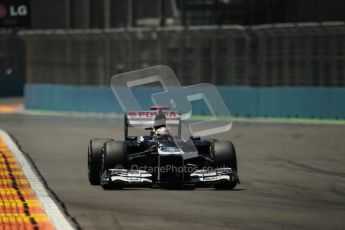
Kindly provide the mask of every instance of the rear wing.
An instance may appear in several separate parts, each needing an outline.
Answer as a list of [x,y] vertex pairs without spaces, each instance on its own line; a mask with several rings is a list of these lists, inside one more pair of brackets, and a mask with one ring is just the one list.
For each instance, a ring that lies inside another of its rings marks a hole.
[[164,111],[160,110],[156,111],[157,110],[153,111],[133,111],[125,113],[124,118],[124,134],[126,138],[128,135],[128,129],[129,127],[133,127],[147,129],[151,130],[155,128],[167,125],[168,126],[178,126],[178,131],[180,135],[181,125],[181,115],[179,112],[175,111]]

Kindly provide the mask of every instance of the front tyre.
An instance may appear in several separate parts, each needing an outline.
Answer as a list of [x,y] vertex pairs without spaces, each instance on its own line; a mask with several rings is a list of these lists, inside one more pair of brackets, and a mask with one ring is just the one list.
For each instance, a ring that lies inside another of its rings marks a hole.
[[239,181],[237,175],[237,162],[236,151],[234,146],[232,142],[228,141],[217,141],[213,143],[213,152],[214,166],[217,168],[222,168],[227,167],[231,168],[236,176],[235,181],[227,181],[216,184],[214,186],[215,189],[234,189]]
[[109,169],[120,168],[126,168],[128,160],[127,159],[126,149],[125,144],[121,141],[109,141],[104,144],[104,147],[102,153],[102,173],[107,170]]
[[[104,147],[102,151],[102,160],[101,158],[102,164],[101,162],[102,167],[101,169],[102,175],[106,170],[110,169],[121,168],[126,168],[128,163],[128,161],[126,149],[126,144],[121,141],[109,141],[104,144]],[[106,184],[102,182],[101,184],[104,190],[105,189],[120,189],[124,187],[123,183],[119,182],[120,183],[112,182],[110,184]]]
[[234,189],[237,185],[238,182],[236,181],[226,181],[228,182],[217,183],[219,184],[214,184],[213,187],[218,190],[230,190]]

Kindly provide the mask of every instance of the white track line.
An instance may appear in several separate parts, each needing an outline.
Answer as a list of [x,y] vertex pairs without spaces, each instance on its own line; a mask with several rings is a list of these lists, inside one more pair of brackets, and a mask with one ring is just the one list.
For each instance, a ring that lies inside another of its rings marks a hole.
[[6,144],[14,156],[21,167],[25,175],[29,182],[32,189],[35,193],[42,206],[52,222],[56,229],[60,230],[65,230],[74,229],[73,225],[65,215],[59,206],[55,201],[49,194],[38,175],[37,175],[30,162],[29,162],[13,140],[6,132],[0,129],[0,136]]

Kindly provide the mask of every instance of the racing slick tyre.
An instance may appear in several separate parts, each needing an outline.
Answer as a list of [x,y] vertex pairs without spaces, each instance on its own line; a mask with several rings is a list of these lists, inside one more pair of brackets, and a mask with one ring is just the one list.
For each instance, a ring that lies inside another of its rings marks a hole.
[[[102,157],[101,161],[102,169],[101,168],[102,173],[109,169],[122,168],[126,168],[128,160],[127,159],[126,147],[125,144],[121,141],[109,141],[104,144],[104,148],[102,150]],[[119,189],[123,188],[123,184],[122,183],[110,184],[103,184],[102,182],[101,186],[102,185],[103,189]]]
[[92,139],[89,144],[88,149],[88,175],[89,181],[91,185],[100,185],[101,165],[102,156],[101,154],[101,150],[105,142],[113,140],[109,138],[99,138],[97,139]]
[[[236,151],[234,146],[232,142],[228,141],[215,141],[213,145],[213,157],[214,159],[215,167],[219,167],[221,168],[226,167],[230,167],[234,172],[237,176],[237,164]],[[235,188],[238,182],[238,178],[237,177],[235,181],[228,181],[213,185],[215,189],[231,189]]]

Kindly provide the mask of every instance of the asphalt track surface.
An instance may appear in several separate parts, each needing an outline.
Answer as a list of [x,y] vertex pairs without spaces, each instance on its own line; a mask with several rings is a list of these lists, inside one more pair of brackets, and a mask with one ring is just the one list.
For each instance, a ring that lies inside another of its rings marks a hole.
[[128,189],[117,191],[105,191],[100,187],[90,185],[87,179],[87,147],[89,139],[93,137],[112,137],[120,140],[122,136],[122,121],[93,118],[71,118],[19,115],[0,115],[0,128],[7,130],[17,139],[24,151],[28,153],[51,189],[63,203],[69,213],[83,229],[202,229],[345,229],[345,126],[325,125],[279,124],[243,122],[235,123],[232,130],[228,133],[216,136],[216,138],[233,141],[237,149],[239,165],[239,173],[242,184],[232,191],[219,191],[205,188],[192,190]]

